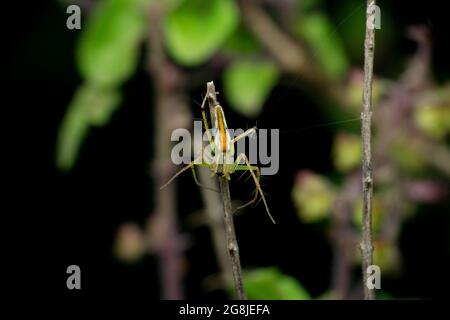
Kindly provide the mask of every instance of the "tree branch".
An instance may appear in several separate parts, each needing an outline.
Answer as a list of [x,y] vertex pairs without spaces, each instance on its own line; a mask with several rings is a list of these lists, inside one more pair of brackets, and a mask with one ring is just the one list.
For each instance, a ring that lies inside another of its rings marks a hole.
[[206,208],[206,213],[208,216],[208,223],[211,231],[216,257],[220,269],[221,281],[224,286],[232,283],[232,270],[228,260],[227,247],[227,237],[223,225],[221,204],[222,200],[220,194],[211,190],[206,189],[206,188],[214,189],[218,189],[218,185],[217,180],[212,177],[209,168],[199,167],[197,170],[200,182],[205,188],[199,188],[202,194],[202,198]]
[[344,104],[346,103],[347,99],[342,88],[342,84],[329,78],[324,72],[304,45],[287,35],[280,27],[276,25],[264,10],[252,0],[239,0],[238,3],[245,23],[249,29],[269,53],[274,57],[281,69],[287,73],[303,79],[305,83],[314,89],[323,93],[323,97]]
[[[242,270],[240,260],[238,243],[237,242],[233,218],[233,214],[228,180],[223,176],[219,178],[219,185],[222,198],[224,214],[225,231],[227,240],[227,250],[230,258],[232,270],[236,293],[239,300],[246,300],[246,296],[243,284]],[[210,110],[218,104],[216,96],[215,86],[212,81],[207,84],[207,97]],[[213,124],[215,119],[211,119]],[[214,118],[212,114],[210,118]]]
[[[149,20],[153,22],[147,38],[148,52],[147,60],[149,71],[154,81],[155,91],[155,154],[152,166],[152,174],[154,178],[154,186],[157,191],[172,176],[176,168],[170,157],[171,151],[170,134],[174,128],[183,126],[190,122],[188,114],[183,108],[183,104],[179,103],[180,92],[184,78],[180,71],[167,60],[164,50],[161,25],[164,14],[164,9],[158,1],[151,5]],[[162,295],[162,299],[183,299],[184,295],[183,288],[183,259],[181,238],[179,234],[176,211],[176,184],[172,183],[163,190],[155,194],[155,209],[152,220],[158,225],[160,239],[156,240],[158,244],[159,267]],[[174,113],[179,117],[173,117]]]
[[[367,278],[368,280],[367,268],[372,265],[373,261],[372,226],[372,201],[373,189],[372,166],[371,141],[372,96],[373,65],[375,45],[375,32],[374,28],[369,28],[366,22],[366,29],[364,47],[364,76],[361,121],[361,125],[362,145],[363,149],[362,154],[362,178],[363,200],[362,225],[362,239],[361,243],[362,263],[364,294],[364,300],[375,300],[375,291],[367,286]],[[367,12],[366,21],[370,20],[374,12],[369,10],[370,6],[376,3],[372,0],[367,0]]]

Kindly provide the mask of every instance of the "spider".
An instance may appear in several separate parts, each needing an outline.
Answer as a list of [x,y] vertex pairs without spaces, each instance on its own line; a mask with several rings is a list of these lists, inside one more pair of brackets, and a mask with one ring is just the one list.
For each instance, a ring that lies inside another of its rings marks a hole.
[[237,171],[249,171],[254,182],[256,189],[255,195],[251,201],[237,208],[237,210],[256,202],[259,194],[264,204],[267,213],[274,224],[276,223],[271,214],[260,185],[260,171],[259,167],[250,165],[248,158],[244,153],[240,153],[234,162],[235,149],[233,144],[246,137],[256,134],[256,128],[254,127],[249,129],[232,139],[229,132],[223,108],[217,102],[213,109],[212,116],[214,124],[212,130],[209,130],[208,122],[205,113],[205,102],[209,95],[206,95],[201,105],[202,115],[202,120],[205,127],[209,143],[206,149],[202,149],[202,154],[180,170],[164,185],[160,189],[164,188],[183,172],[192,169],[192,173],[195,181],[198,186],[203,187],[197,179],[194,167],[196,165],[210,168],[212,176],[217,176],[231,181],[231,175]]

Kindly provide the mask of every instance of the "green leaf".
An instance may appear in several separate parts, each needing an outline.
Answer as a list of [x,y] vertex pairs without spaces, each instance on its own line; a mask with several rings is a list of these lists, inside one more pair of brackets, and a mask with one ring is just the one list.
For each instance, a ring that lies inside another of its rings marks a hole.
[[327,16],[321,13],[312,13],[308,14],[302,15],[297,24],[297,31],[306,41],[311,48],[314,55],[327,73],[330,76],[334,78],[342,78],[346,73],[349,67],[349,63],[341,41],[335,34],[333,25],[327,17]]
[[82,143],[88,132],[91,126],[101,126],[106,124],[119,105],[121,98],[120,93],[114,90],[105,90],[88,84],[80,87],[75,94],[70,104],[62,122],[58,133],[56,149],[56,161],[58,169],[66,171],[71,169],[75,163]]
[[279,71],[274,63],[266,61],[238,61],[233,63],[225,70],[224,77],[224,87],[225,95],[230,103],[232,108],[238,112],[248,117],[254,117],[258,116],[262,109],[264,102],[279,79]]
[[297,5],[299,9],[300,9],[302,13],[306,11],[309,11],[318,7],[322,4],[323,1],[321,0],[299,0],[301,1],[297,1]]
[[361,141],[359,136],[351,134],[340,132],[336,136],[333,144],[333,161],[336,168],[341,172],[347,172],[359,166],[361,161],[361,156],[362,152],[361,147]]
[[408,171],[411,174],[419,174],[423,173],[426,167],[425,155],[420,151],[415,148],[410,144],[406,144],[404,141],[400,140],[395,142],[389,151],[401,169]]
[[244,275],[244,285],[249,299],[256,300],[305,300],[311,298],[309,294],[297,280],[290,276],[282,274],[276,267],[267,267],[245,272]]
[[147,28],[146,9],[145,11],[147,0],[104,0],[89,19],[85,27],[82,28],[83,32],[79,41],[77,51],[77,65],[82,76],[87,80],[97,86],[109,87],[118,86],[128,79],[135,71],[138,63],[139,51],[139,44],[143,37]]
[[450,133],[450,105],[446,106],[442,106],[424,105],[426,106],[421,106],[415,109],[414,118],[416,125],[425,133],[431,137],[435,139],[442,139]]
[[262,48],[260,43],[243,25],[239,25],[233,33],[226,41],[223,48],[223,52],[226,53],[239,55],[252,54],[259,52]]
[[299,217],[304,223],[313,223],[321,221],[327,217],[331,210],[336,196],[334,187],[326,177],[307,170],[302,170],[297,174],[291,195]]
[[191,66],[203,63],[214,54],[236,28],[238,24],[239,16],[235,3],[231,0],[191,0],[182,2],[177,8],[170,12],[165,21],[164,27],[166,44],[170,55],[182,65]]

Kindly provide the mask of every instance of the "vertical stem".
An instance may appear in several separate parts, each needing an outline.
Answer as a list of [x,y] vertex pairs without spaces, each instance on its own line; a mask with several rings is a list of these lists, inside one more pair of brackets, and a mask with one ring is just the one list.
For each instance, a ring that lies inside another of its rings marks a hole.
[[[227,252],[227,239],[223,223],[222,199],[220,194],[211,190],[204,188],[200,188],[208,217],[208,221],[211,231],[216,258],[220,269],[221,279],[223,286],[225,286],[232,283],[232,270]],[[212,189],[218,189],[218,180],[211,176],[210,170],[207,168],[201,167],[197,169],[200,182],[203,186]]]
[[362,145],[363,149],[362,154],[362,180],[363,196],[362,229],[362,239],[361,244],[362,264],[364,295],[365,300],[375,300],[375,291],[367,286],[367,280],[368,278],[367,269],[373,262],[372,227],[372,198],[373,190],[372,167],[371,142],[372,95],[373,66],[375,43],[375,29],[368,26],[367,21],[372,20],[374,11],[369,8],[376,3],[374,0],[368,0],[367,4],[366,29],[364,47],[364,76],[362,104],[361,123]]
[[[246,296],[243,284],[242,270],[240,261],[239,250],[235,232],[229,187],[228,180],[224,177],[219,177],[219,182],[220,192],[222,197],[224,214],[225,231],[227,242],[227,250],[230,258],[234,282],[238,300],[246,300]],[[210,111],[218,104],[216,96],[215,86],[213,82],[207,82],[207,95]],[[211,112],[211,123],[214,123],[214,113]]]
[[233,214],[231,205],[231,201],[228,180],[224,177],[219,177],[220,192],[222,196],[224,212],[224,217],[228,251],[231,262],[232,269],[236,292],[239,300],[246,300],[246,296],[243,285],[242,275],[242,271],[240,261],[239,250],[234,227]]
[[[170,157],[171,151],[170,134],[173,128],[178,127],[172,114],[184,115],[181,104],[177,100],[183,78],[180,72],[166,58],[163,46],[162,30],[161,26],[164,13],[162,2],[152,3],[149,19],[152,23],[147,40],[148,50],[148,67],[154,82],[155,89],[155,154],[152,168],[155,190],[159,189],[173,174],[176,168]],[[154,217],[157,222],[160,236],[158,250],[161,285],[161,293],[162,299],[184,299],[183,284],[183,260],[181,238],[179,234],[176,210],[176,186],[173,182],[165,189],[155,193],[155,208]]]

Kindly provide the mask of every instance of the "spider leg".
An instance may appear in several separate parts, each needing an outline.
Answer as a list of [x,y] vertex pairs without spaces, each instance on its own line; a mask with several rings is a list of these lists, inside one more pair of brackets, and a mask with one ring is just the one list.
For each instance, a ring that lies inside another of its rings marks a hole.
[[[259,181],[260,176],[260,172],[258,167],[252,167],[249,170],[247,166],[236,165],[235,170],[241,170],[245,172],[240,176],[242,177],[245,173],[247,171],[252,170],[256,171],[257,180]],[[253,198],[248,202],[236,208],[235,212],[250,205],[255,203],[257,201],[258,197],[258,190],[255,190],[255,194]],[[247,181],[250,176],[251,178],[251,175],[244,180]]]
[[215,192],[219,193],[219,191],[215,189],[208,187],[205,186],[200,183],[197,177],[196,172],[194,167],[192,165],[191,170],[192,168],[192,174],[195,182],[198,187],[202,188]]
[[182,173],[189,169],[190,168],[197,164],[196,162],[200,161],[202,159],[202,155],[194,160],[189,164],[184,167],[180,170],[173,176],[171,177],[167,183],[160,187],[160,190],[164,189],[168,185],[177,177]]
[[254,128],[252,128],[245,131],[245,132],[237,136],[233,139],[231,140],[231,144],[233,144],[241,139],[254,134],[256,133],[256,129]]
[[207,99],[207,95],[204,96],[206,97],[204,97],[201,105],[202,119],[208,139],[209,143],[212,144],[213,142],[212,136],[211,135],[209,131],[209,127],[208,122],[206,118],[205,108],[205,104]]
[[[251,166],[247,157],[244,153],[241,153],[237,158],[232,168],[230,173],[232,173],[237,170],[249,170],[251,175],[253,179],[257,190],[256,195],[254,199],[248,203],[243,206],[247,206],[250,204],[255,202],[257,198],[258,193],[259,193],[264,204],[267,213],[274,224],[276,223],[271,214],[266,201],[265,197],[263,193],[259,182],[260,176],[260,172],[259,168],[255,166]],[[246,161],[244,165],[240,165],[241,160],[242,160]],[[255,171],[257,172],[256,176],[254,172]],[[242,205],[241,207],[238,208],[242,208]]]

